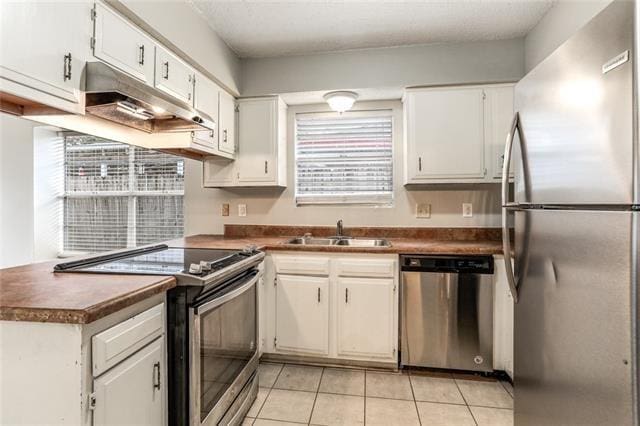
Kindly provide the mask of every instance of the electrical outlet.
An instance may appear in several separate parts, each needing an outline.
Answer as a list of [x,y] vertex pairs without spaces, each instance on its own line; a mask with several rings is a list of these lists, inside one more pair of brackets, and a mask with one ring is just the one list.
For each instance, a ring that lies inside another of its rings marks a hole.
[[238,204],[238,216],[243,217],[247,216],[247,208],[246,204]]
[[462,216],[465,217],[471,217],[473,216],[472,203],[463,203],[462,206]]
[[424,203],[426,204],[417,204],[416,207],[416,218],[430,218],[431,214],[431,206],[432,205]]
[[229,216],[230,212],[230,208],[228,203],[223,203],[221,209],[221,215],[224,216]]

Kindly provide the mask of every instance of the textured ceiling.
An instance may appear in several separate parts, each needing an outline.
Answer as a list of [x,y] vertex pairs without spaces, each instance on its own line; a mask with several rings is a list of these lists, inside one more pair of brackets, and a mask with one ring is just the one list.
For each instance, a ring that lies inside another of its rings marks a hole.
[[345,50],[446,42],[458,42],[515,38],[526,35],[556,1],[554,0],[446,0],[408,1],[303,1],[299,0],[279,1],[255,1],[187,0],[204,15],[210,25],[240,57],[269,57]]

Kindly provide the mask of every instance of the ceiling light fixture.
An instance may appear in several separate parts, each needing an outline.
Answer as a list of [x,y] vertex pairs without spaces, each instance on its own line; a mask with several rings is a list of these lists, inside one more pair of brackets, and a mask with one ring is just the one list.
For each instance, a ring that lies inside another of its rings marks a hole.
[[357,93],[349,91],[335,91],[324,94],[324,99],[329,105],[331,109],[339,113],[342,113],[352,108],[353,105],[358,97]]

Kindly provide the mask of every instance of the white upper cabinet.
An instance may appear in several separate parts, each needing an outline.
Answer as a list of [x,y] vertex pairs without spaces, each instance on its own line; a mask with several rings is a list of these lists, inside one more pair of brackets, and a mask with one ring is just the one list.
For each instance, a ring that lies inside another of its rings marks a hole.
[[156,46],[155,63],[155,87],[176,98],[190,105],[193,105],[194,77],[196,75],[194,70],[175,55],[160,45]]
[[198,112],[208,115],[216,124],[215,129],[211,130],[203,130],[193,132],[193,142],[205,146],[211,150],[211,153],[218,154],[219,126],[219,93],[221,90],[219,86],[201,74],[196,72],[195,76],[194,99],[194,106]]
[[219,128],[218,149],[222,152],[232,155],[236,154],[236,99],[225,91],[219,91]]
[[255,99],[241,100],[238,105],[239,111],[239,121],[240,125],[238,137],[238,141],[241,151],[237,161],[238,167],[238,174],[237,179],[240,184],[260,184],[264,182],[273,183],[277,174],[277,143],[278,131],[277,127],[278,107],[278,100],[257,98]]
[[[220,124],[219,147],[220,151],[225,151],[225,145],[232,152],[232,147],[236,145],[230,141],[237,137],[237,149],[234,163],[215,160],[205,160],[204,171],[204,186],[211,187],[229,186],[236,187],[269,186],[286,186],[286,104],[278,97],[250,98],[238,100],[237,132],[236,136],[232,126],[226,124],[231,122],[231,102],[225,94],[221,91],[220,104]],[[228,172],[232,176],[225,176]]]
[[404,99],[405,143],[405,184],[443,183],[470,183],[495,181],[498,171],[500,156],[499,151],[504,148],[504,139],[499,136],[504,132],[505,123],[513,113],[513,85],[492,85],[483,86],[413,89],[407,89]]
[[439,89],[423,89],[406,91],[405,104],[407,163],[407,183],[415,183],[425,181],[479,179],[484,178],[484,148],[483,144],[484,100],[483,90],[477,88]]
[[502,168],[504,160],[504,150],[507,136],[509,132],[514,113],[514,86],[511,84],[489,87],[485,89],[486,96],[485,109],[485,139],[486,161],[488,172],[488,177],[492,179],[499,180],[502,176]]
[[0,92],[66,111],[76,113],[84,113],[84,97],[81,77],[85,63],[90,54],[89,42],[92,32],[90,16],[92,4],[79,2],[17,2],[1,1],[0,6]]
[[150,85],[154,83],[154,63],[156,43],[149,37],[118,14],[101,3],[95,3],[93,53],[96,58]]

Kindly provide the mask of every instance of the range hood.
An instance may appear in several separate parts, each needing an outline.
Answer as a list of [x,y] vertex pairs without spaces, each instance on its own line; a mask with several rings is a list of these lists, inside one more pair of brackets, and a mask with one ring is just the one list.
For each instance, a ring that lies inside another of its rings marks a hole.
[[163,92],[101,62],[88,62],[86,66],[86,113],[149,133],[182,132],[209,130],[215,130],[215,121],[204,113],[197,111],[190,105],[173,98]]

